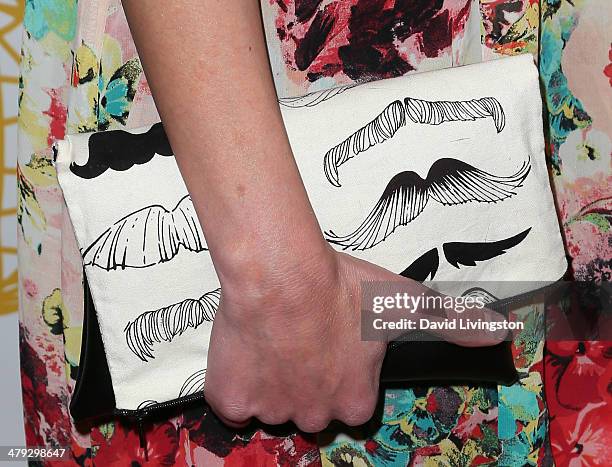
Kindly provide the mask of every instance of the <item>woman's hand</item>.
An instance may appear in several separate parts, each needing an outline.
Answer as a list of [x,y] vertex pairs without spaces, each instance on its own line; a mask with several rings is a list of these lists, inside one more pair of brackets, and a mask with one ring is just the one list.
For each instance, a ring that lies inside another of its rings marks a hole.
[[[213,0],[182,0],[178,3],[159,0],[123,0],[123,5],[150,89],[204,231],[211,256],[222,287],[222,301],[214,322],[209,354],[205,394],[212,407],[227,422],[237,427],[255,416],[268,424],[292,420],[304,431],[319,431],[333,418],[355,426],[371,417],[378,391],[378,379],[386,343],[362,341],[360,333],[360,285],[362,281],[396,281],[402,278],[376,266],[335,252],[324,240],[299,173],[282,120],[266,51],[258,0],[234,0],[226,3]],[[406,279],[408,286],[422,292],[424,286]]]
[[[329,249],[323,257],[306,259],[300,268],[282,271],[255,284],[223,284],[221,305],[215,318],[210,345],[205,391],[206,400],[225,423],[238,428],[254,417],[267,424],[280,424],[291,420],[304,432],[316,432],[324,429],[333,418],[351,426],[365,423],[373,414],[378,396],[379,376],[387,342],[361,340],[361,285],[363,281],[405,282],[406,290],[416,295],[427,289],[420,284],[401,277],[375,265]],[[497,343],[495,336],[482,335],[463,336],[472,345],[485,345]]]
[[267,424],[279,424],[292,420],[303,431],[316,432],[325,428],[333,418],[351,425],[362,424],[370,418],[374,410],[378,391],[378,380],[386,343],[361,341],[359,288],[361,280],[390,280],[391,273],[370,264],[331,251],[317,264],[304,264],[303,268],[278,276],[246,290],[238,284],[223,288],[221,304],[215,319],[210,346],[205,392],[207,400],[213,409],[226,423],[237,426],[254,417]]

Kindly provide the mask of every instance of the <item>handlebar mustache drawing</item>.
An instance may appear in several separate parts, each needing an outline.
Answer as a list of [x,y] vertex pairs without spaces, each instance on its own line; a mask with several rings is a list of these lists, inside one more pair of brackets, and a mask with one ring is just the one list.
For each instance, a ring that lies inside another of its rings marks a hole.
[[393,137],[400,128],[406,125],[408,119],[417,124],[438,125],[446,122],[467,121],[490,117],[493,119],[498,134],[505,128],[505,115],[502,107],[497,99],[490,97],[460,101],[429,101],[407,97],[403,101],[397,100],[388,105],[378,116],[337,145],[330,149],[324,156],[324,171],[329,182],[336,187],[340,187],[338,168],[359,154],[366,151],[377,144],[382,143]]
[[366,218],[358,228],[348,235],[340,236],[331,231],[325,232],[328,242],[353,250],[365,250],[373,247],[382,242],[400,226],[405,226],[421,214],[431,199],[445,206],[458,205],[470,202],[495,203],[502,201],[516,194],[514,190],[522,186],[531,169],[530,157],[529,157],[516,172],[509,176],[499,176],[483,171],[457,159],[449,158],[442,158],[433,163],[425,180],[413,171],[404,171],[394,176],[388,184],[379,200]]
[[221,288],[206,293],[197,299],[189,299],[155,310],[145,312],[141,314],[132,321],[128,322],[124,330],[127,344],[131,351],[144,362],[154,358],[153,347],[154,343],[169,342],[181,335],[189,328],[195,329],[205,322],[212,322],[220,302]]
[[[448,263],[457,269],[461,266],[477,266],[477,262],[486,261],[502,255],[522,242],[527,236],[531,230],[531,227],[515,235],[501,240],[484,242],[447,242],[442,245],[442,251]],[[437,246],[423,254],[414,261],[405,269],[399,273],[401,276],[421,282],[434,279],[440,264],[440,258]]]
[[192,252],[207,251],[207,247],[202,229],[197,217],[193,204],[189,195],[185,195],[171,212],[161,205],[151,205],[129,214],[106,229],[83,253],[83,262],[85,266],[92,265],[109,271],[117,269],[150,267],[171,260],[178,254],[181,247]]

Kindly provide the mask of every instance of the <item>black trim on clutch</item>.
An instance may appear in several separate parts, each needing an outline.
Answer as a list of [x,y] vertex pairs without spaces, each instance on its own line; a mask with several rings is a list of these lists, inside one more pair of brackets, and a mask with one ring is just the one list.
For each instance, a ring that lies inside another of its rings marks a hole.
[[103,417],[114,413],[116,406],[115,396],[112,383],[96,312],[85,273],[83,272],[84,314],[81,349],[76,384],[71,399],[69,410],[71,415],[75,421],[80,421],[93,418]]

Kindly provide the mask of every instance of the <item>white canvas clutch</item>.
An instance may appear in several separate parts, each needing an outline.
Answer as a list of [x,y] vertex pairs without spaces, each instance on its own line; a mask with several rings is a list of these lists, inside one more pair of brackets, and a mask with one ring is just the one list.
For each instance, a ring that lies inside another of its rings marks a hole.
[[[325,237],[336,248],[417,280],[431,279],[475,284],[481,281],[556,281],[564,275],[567,265],[545,162],[541,101],[537,71],[530,54],[468,66],[343,87],[280,101],[283,118],[301,175]],[[160,122],[150,127],[70,135],[57,143],[56,170],[81,252],[98,319],[117,409],[128,411],[150,407],[202,393],[205,374],[208,338],[221,291],[198,219]],[[493,295],[502,299],[509,293],[501,287]]]

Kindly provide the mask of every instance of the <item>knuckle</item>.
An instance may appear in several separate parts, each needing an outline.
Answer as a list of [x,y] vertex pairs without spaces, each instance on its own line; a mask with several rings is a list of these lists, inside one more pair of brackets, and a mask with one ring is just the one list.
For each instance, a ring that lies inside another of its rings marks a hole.
[[277,411],[275,412],[269,411],[257,416],[258,419],[263,423],[269,425],[280,425],[285,423],[290,420],[290,416],[282,412]]
[[378,399],[377,394],[369,392],[363,396],[352,400],[351,402],[340,407],[338,420],[350,426],[356,426],[366,424],[373,416],[377,406]]
[[221,415],[228,419],[232,421],[240,422],[248,419],[250,416],[248,409],[242,405],[238,404],[227,403],[223,405],[220,409]]
[[344,412],[340,419],[341,422],[349,426],[357,426],[362,425],[368,422],[372,417],[374,413],[374,407],[360,406]]
[[244,397],[236,395],[234,396],[228,395],[224,395],[220,397],[207,397],[207,401],[213,410],[215,412],[223,417],[232,421],[240,422],[246,420],[252,416],[249,406]]
[[329,425],[331,418],[323,415],[315,416],[310,415],[310,416],[303,418],[305,419],[298,420],[297,419],[295,423],[300,430],[306,433],[316,433],[324,430]]

